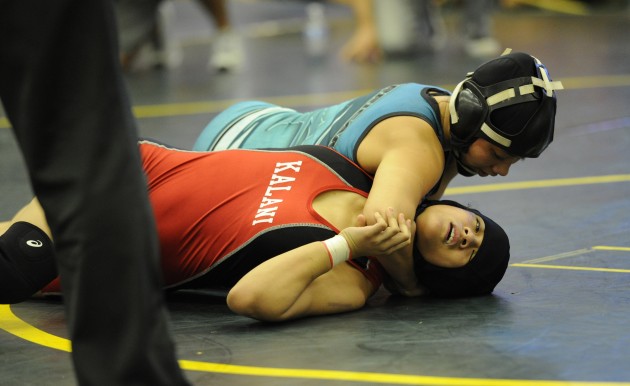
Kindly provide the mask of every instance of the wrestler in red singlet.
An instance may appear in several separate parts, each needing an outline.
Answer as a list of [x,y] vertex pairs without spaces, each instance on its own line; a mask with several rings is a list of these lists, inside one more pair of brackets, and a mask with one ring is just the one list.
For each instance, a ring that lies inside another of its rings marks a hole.
[[[167,288],[196,288],[229,289],[249,270],[268,259],[309,242],[328,239],[339,231],[319,215],[312,207],[313,199],[322,192],[333,190],[352,191],[366,197],[372,182],[372,178],[346,158],[333,150],[319,146],[304,146],[286,150],[234,150],[201,153],[175,149],[143,140],[139,146],[148,182],[149,196],[155,213],[160,243],[165,284]],[[356,259],[350,262],[378,287],[381,279],[381,268],[365,259]],[[58,284],[56,279],[43,292],[58,292]]]

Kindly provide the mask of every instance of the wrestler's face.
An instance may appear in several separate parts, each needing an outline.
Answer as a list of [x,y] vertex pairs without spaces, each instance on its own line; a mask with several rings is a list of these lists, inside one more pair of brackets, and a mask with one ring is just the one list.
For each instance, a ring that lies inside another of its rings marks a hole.
[[454,268],[463,266],[474,258],[484,238],[485,225],[482,218],[470,211],[448,205],[435,205],[427,207],[416,219],[416,245],[425,260],[434,265],[447,268]]
[[488,176],[507,175],[511,166],[522,158],[511,155],[499,147],[479,137],[472,143],[467,152],[461,154],[461,160],[465,165],[474,170],[482,177]]

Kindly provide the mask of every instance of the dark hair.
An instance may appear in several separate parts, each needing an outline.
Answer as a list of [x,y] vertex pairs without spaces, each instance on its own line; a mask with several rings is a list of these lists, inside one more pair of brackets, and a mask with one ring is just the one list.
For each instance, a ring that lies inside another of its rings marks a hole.
[[507,269],[510,255],[509,251],[510,247],[508,237],[504,230],[495,222],[475,209],[468,208],[454,201],[444,200],[442,201],[426,201],[417,208],[416,217],[429,206],[438,205],[449,205],[470,211],[478,215],[484,220],[485,226],[484,239],[474,258],[463,267],[453,268],[446,268],[437,266],[426,261],[414,244],[413,250],[414,270],[420,284],[429,290],[432,295],[440,297],[452,297],[475,296],[490,294],[503,277]]

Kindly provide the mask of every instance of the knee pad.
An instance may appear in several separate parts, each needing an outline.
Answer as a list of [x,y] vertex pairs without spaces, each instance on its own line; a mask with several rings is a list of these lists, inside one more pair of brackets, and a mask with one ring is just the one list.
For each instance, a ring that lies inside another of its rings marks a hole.
[[25,300],[40,290],[57,276],[57,271],[53,244],[49,237],[39,228],[29,223],[23,222],[16,222],[0,238],[0,304],[14,304]]

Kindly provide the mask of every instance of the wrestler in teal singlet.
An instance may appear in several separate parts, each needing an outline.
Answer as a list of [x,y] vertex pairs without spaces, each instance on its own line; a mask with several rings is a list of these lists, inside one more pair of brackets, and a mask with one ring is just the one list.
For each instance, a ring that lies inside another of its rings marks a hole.
[[429,93],[433,95],[451,95],[448,91],[437,87],[413,83],[408,83],[387,87],[369,94],[339,104],[305,113],[259,101],[250,101],[238,103],[230,107],[213,119],[202,132],[193,147],[194,151],[206,151],[230,149],[283,148],[299,145],[321,145],[331,147],[355,162],[358,146],[362,140],[376,124],[387,118],[401,115],[419,117],[431,125],[443,144],[443,130],[439,120],[439,112],[437,104]]

